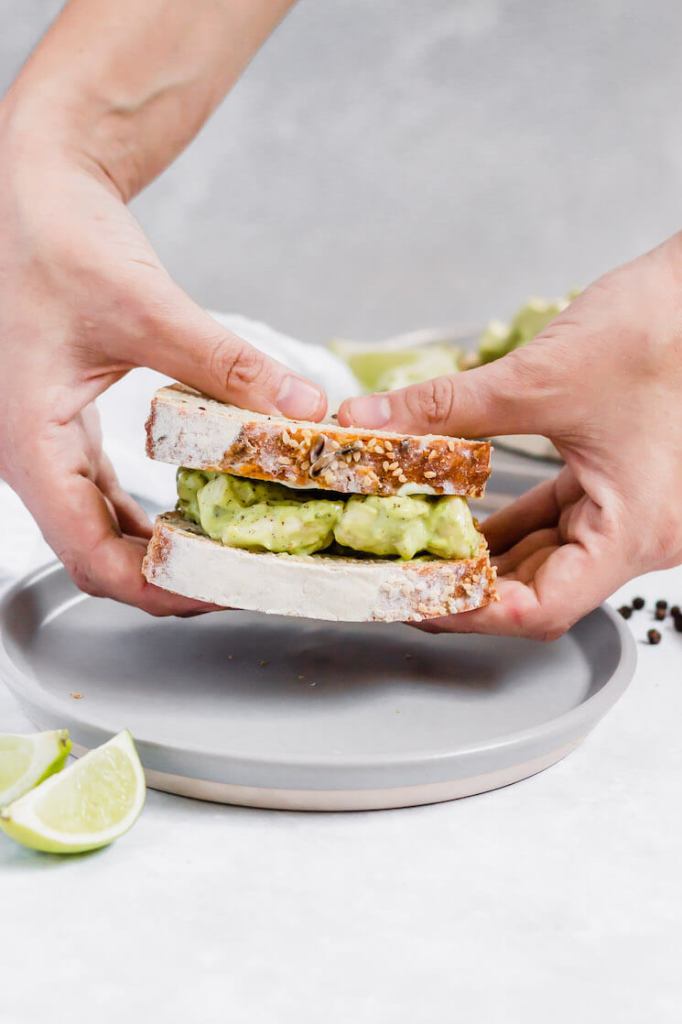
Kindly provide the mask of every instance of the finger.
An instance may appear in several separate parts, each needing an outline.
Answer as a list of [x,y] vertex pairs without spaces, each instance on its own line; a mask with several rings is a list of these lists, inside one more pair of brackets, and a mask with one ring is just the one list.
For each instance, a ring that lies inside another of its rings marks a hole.
[[582,488],[569,469],[565,467],[553,480],[545,481],[527,492],[515,501],[486,519],[481,527],[493,555],[507,550],[531,532],[556,525],[559,521],[560,504],[569,504],[578,500],[582,493]]
[[511,573],[506,578],[530,585],[538,573],[541,567],[551,556],[558,548],[558,544],[543,546],[537,548],[526,556],[523,561],[519,562]]
[[501,579],[497,583],[498,601],[479,609],[446,617],[429,619],[413,625],[422,631],[432,633],[475,633],[518,636],[526,634],[524,626],[534,607],[536,599],[532,589],[519,582]]
[[525,537],[508,551],[495,556],[494,560],[499,576],[508,576],[515,572],[519,566],[541,549],[558,546],[560,542],[558,528],[549,528],[538,530]]
[[558,522],[559,510],[556,495],[555,480],[542,482],[502,509],[495,512],[482,523],[481,527],[493,555],[510,550],[515,544],[534,531],[550,527]]
[[415,625],[426,632],[468,632],[527,637],[542,640],[551,640],[560,636],[583,616],[595,608],[627,580],[627,575],[613,551],[606,549],[596,558],[578,544],[567,544],[540,558],[541,564],[528,584],[515,580],[501,579],[498,584],[499,601],[480,609],[446,618],[429,620]]
[[100,470],[96,482],[97,486],[110,502],[120,529],[124,534],[149,540],[152,533],[152,525],[148,516],[139,504],[121,487],[112,464],[107,456],[102,454],[100,461]]
[[560,400],[564,387],[554,358],[548,358],[549,343],[528,345],[489,365],[465,372],[437,378],[392,392],[348,399],[340,407],[338,415],[340,424],[392,429],[417,434],[438,433],[478,438],[513,433],[532,433],[552,435],[562,427],[563,405]]
[[79,437],[84,447],[85,465],[94,465],[98,467],[95,483],[107,500],[112,521],[116,522],[121,533],[148,539],[151,535],[151,525],[148,518],[142,509],[121,487],[114,468],[109,458],[102,449],[102,436],[100,420],[97,408],[94,403],[86,406],[74,420],[72,428],[83,430]]
[[113,506],[116,518],[123,534],[148,541],[151,537],[153,528],[150,519],[140,505],[119,486],[114,492],[107,494]]
[[126,355],[136,365],[145,365],[166,374],[218,399],[260,412],[316,421],[324,416],[327,405],[325,394],[318,385],[298,375],[282,364],[270,358],[220,324],[174,286],[155,305],[148,317],[142,358],[138,338]]
[[[51,468],[51,463],[47,460],[36,467],[36,477],[41,484],[22,496],[43,531],[46,540],[64,564],[75,583],[83,591],[94,596],[109,597],[138,607],[156,615],[180,615],[199,610],[210,610],[212,606],[164,591],[148,583],[141,574],[146,545],[143,539],[122,536],[118,525],[111,515],[106,499],[93,481],[79,474],[70,474],[61,479]],[[55,494],[59,495],[59,501],[52,500]]]

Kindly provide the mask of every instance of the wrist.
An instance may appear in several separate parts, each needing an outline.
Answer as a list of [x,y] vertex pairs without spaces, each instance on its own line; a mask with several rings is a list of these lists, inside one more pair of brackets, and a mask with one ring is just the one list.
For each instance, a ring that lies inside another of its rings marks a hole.
[[20,78],[0,102],[0,149],[2,153],[2,163],[9,167],[30,164],[44,171],[46,164],[70,165],[87,171],[104,183],[126,203],[136,191],[132,170],[132,155],[117,135],[113,122],[114,118],[106,103],[71,87],[66,82],[32,83],[24,88]]

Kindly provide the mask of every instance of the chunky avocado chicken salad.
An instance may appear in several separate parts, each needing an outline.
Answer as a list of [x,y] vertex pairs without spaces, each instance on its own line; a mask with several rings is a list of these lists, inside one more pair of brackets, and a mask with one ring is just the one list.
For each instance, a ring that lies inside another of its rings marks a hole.
[[420,555],[449,559],[470,558],[479,551],[482,540],[465,499],[457,496],[399,495],[387,497],[292,489],[280,484],[247,479],[228,474],[180,468],[177,475],[178,510],[212,539],[228,546],[259,551],[307,555],[322,551],[346,554],[359,553],[408,560]]

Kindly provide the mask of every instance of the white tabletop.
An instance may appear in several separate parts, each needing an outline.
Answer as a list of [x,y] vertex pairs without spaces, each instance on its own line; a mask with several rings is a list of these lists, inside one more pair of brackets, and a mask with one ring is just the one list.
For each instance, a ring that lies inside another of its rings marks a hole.
[[[332,1024],[461,1020],[488,1024],[615,1021],[619,1024],[678,1021],[682,1004],[679,928],[682,903],[682,818],[679,811],[682,776],[682,637],[667,624],[659,647],[640,646],[639,670],[628,692],[582,747],[556,767],[507,789],[452,803],[397,811],[325,815],[261,811],[198,803],[150,791],[145,812],[131,833],[109,849],[83,858],[62,859],[33,854],[0,837],[2,1022],[8,1024],[68,1019],[120,1024],[126,1013],[167,1024],[260,1024]],[[628,585],[622,596],[682,598],[682,569]],[[32,728],[0,683],[0,720],[2,731],[26,731]],[[631,622],[638,638],[650,627],[650,613],[641,612]]]

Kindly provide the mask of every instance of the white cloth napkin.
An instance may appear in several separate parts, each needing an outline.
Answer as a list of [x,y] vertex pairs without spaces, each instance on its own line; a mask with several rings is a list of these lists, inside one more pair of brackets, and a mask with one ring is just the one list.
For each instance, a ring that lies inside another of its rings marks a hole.
[[[152,370],[140,369],[132,372],[111,388],[98,401],[105,447],[113,462],[123,486],[133,494],[158,507],[171,507],[175,500],[175,468],[146,459],[144,448],[144,425],[153,391],[168,380]],[[309,345],[281,333],[262,323],[234,314],[212,313],[214,318],[267,354],[279,360],[294,370],[316,381],[326,389],[331,409],[335,409],[343,398],[358,391],[358,382],[345,364],[329,350],[320,346]],[[53,557],[34,521],[19,499],[6,484],[0,482],[0,514],[2,525],[0,548],[0,583],[17,577]]]

